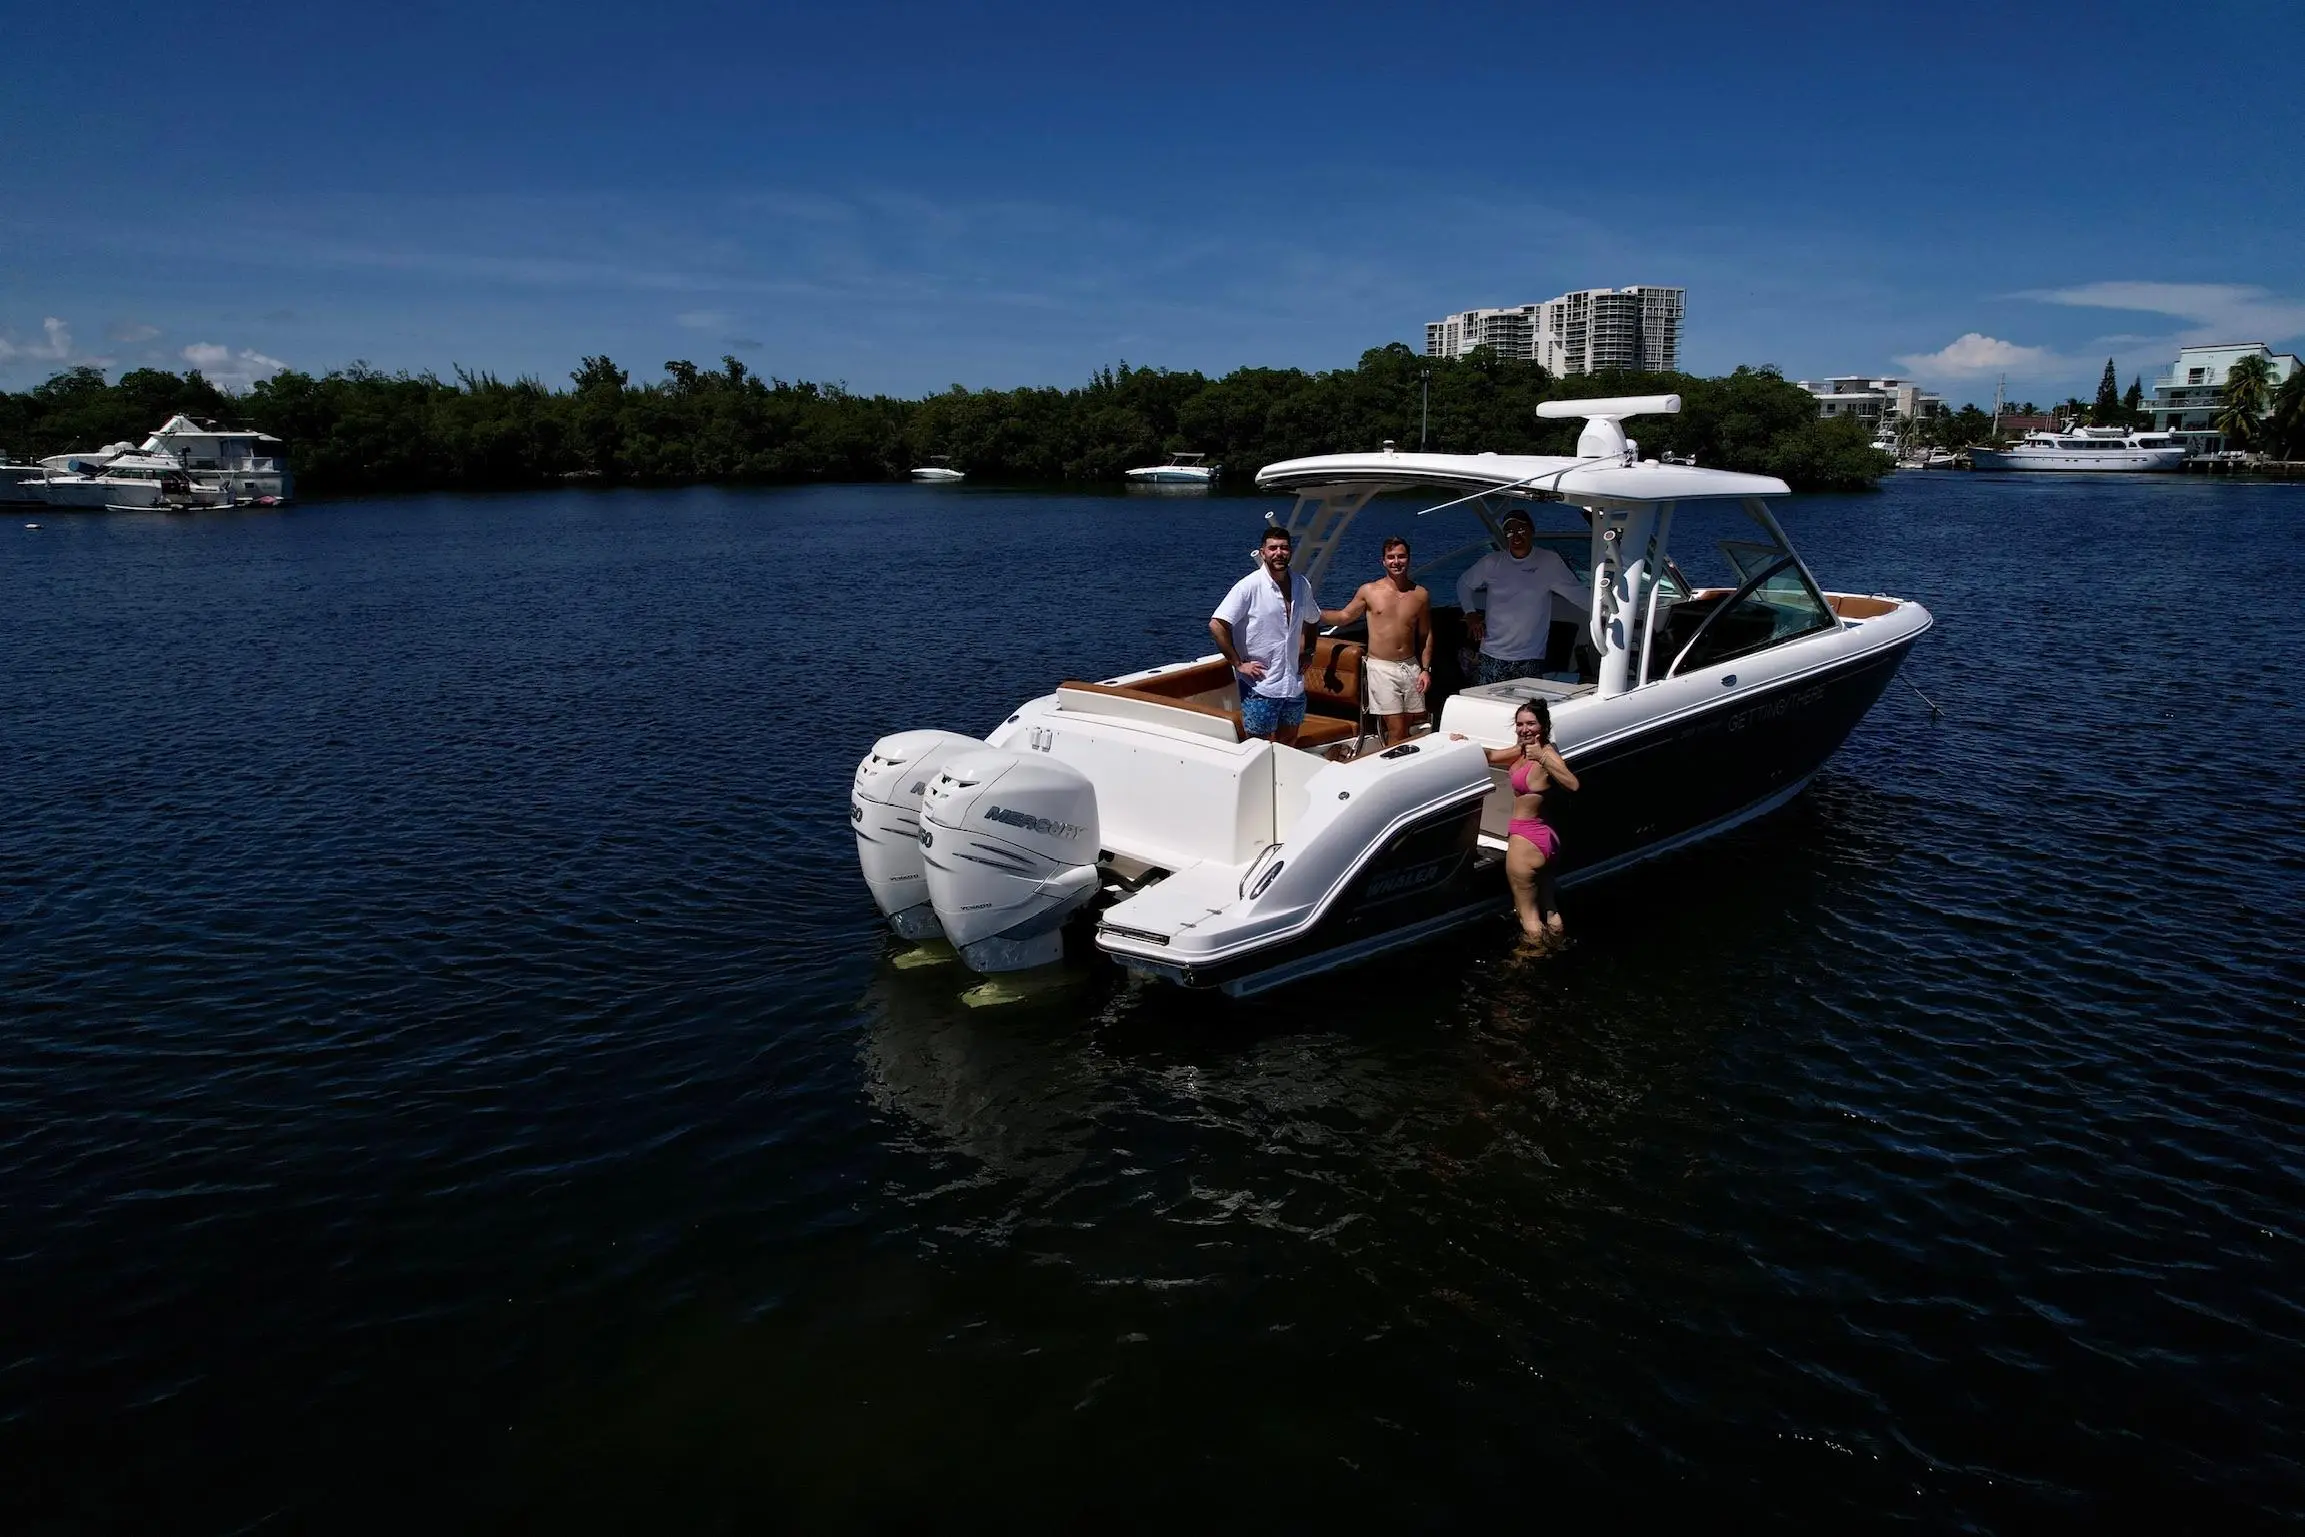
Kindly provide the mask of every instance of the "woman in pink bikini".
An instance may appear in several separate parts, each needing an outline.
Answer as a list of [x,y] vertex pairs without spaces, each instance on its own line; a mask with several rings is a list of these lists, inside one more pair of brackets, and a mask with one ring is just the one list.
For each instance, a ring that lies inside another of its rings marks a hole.
[[1525,939],[1539,943],[1563,936],[1564,923],[1553,898],[1550,868],[1560,847],[1557,833],[1541,816],[1544,796],[1550,790],[1576,791],[1580,781],[1552,745],[1549,706],[1539,699],[1523,703],[1514,716],[1515,746],[1487,751],[1493,767],[1509,767],[1514,800],[1507,842],[1506,872]]

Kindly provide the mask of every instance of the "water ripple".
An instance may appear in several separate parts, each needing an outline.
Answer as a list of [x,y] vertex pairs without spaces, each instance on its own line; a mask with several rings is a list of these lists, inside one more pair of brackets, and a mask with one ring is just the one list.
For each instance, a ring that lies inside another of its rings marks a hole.
[[[920,1525],[924,1518],[1338,1518],[1430,1527],[1525,1508],[1530,1488],[1605,1485],[1628,1512],[1710,1505],[1787,1526],[1989,1529],[2168,1508],[2195,1525],[2252,1526],[2305,1509],[2298,1382],[2304,1381],[2305,1105],[2305,816],[2285,613],[2267,603],[2203,645],[2196,592],[2219,578],[2204,519],[2259,553],[2270,593],[2305,581],[2305,533],[2285,488],[2183,483],[2103,488],[1931,475],[1870,498],[1800,500],[1787,518],[1826,579],[1922,596],[1941,622],[1911,664],[1944,719],[1894,689],[1805,798],[1770,822],[1575,903],[1576,944],[1539,964],[1509,958],[1502,921],[1401,963],[1227,1006],[1101,974],[1007,1012],[967,1009],[953,977],[896,968],[854,874],[840,806],[852,761],[878,731],[923,723],[978,729],[1048,682],[1188,650],[1261,504],[845,489],[381,500],[222,519],[65,519],[0,569],[19,654],[0,684],[13,801],[0,846],[0,1514],[13,1529],[407,1522],[492,1526]],[[2021,575],[1989,557],[2016,516],[2044,543]],[[1373,569],[1381,507],[1340,566]]]

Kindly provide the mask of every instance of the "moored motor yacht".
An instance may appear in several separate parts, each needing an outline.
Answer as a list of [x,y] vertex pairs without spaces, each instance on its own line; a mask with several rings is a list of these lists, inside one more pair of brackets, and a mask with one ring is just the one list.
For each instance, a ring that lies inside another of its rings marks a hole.
[[1198,453],[1173,452],[1164,465],[1133,468],[1125,471],[1125,479],[1134,484],[1164,486],[1208,486],[1214,482],[1222,466],[1205,464],[1206,455]]
[[[1796,795],[1874,703],[1932,617],[1911,599],[1823,591],[1768,507],[1789,488],[1774,478],[1641,460],[1621,421],[1680,404],[1669,396],[1548,403],[1539,414],[1588,418],[1573,457],[1380,452],[1318,456],[1266,466],[1259,486],[1292,492],[1298,566],[1319,591],[1348,528],[1378,494],[1438,490],[1482,535],[1426,571],[1501,546],[1505,510],[1540,512],[1553,524],[1540,541],[1580,554],[1590,613],[1549,673],[1484,686],[1436,676],[1440,728],[1388,748],[1369,729],[1356,632],[1325,635],[1304,675],[1311,710],[1295,746],[1242,738],[1233,676],[1221,656],[1175,662],[1097,681],[1067,681],[1016,709],[983,740],[933,729],[880,739],[856,770],[850,814],[867,883],[892,928],[909,939],[947,938],[978,972],[1014,970],[1060,959],[1066,931],[1092,928],[1097,949],[1136,973],[1243,996],[1366,958],[1507,909],[1502,864],[1513,796],[1483,749],[1512,742],[1512,714],[1529,698],[1549,701],[1557,744],[1583,785],[1546,803],[1562,842],[1555,865],[1563,888],[1601,878],[1760,817]],[[1688,547],[1727,523],[1714,581],[1687,574]],[[1463,620],[1436,586],[1435,637],[1453,643]]]
[[91,454],[54,455],[42,461],[42,479],[24,482],[19,493],[53,507],[123,511],[148,510],[189,510],[231,504],[231,493],[218,487],[198,485],[172,453],[143,451],[121,442]]
[[281,439],[261,432],[223,428],[214,422],[198,422],[181,413],[171,417],[140,446],[143,453],[174,455],[195,486],[225,493],[222,499],[244,503],[288,501],[293,491],[293,480]]
[[2121,428],[2079,427],[2060,433],[2030,432],[2014,447],[2003,449],[1972,447],[1969,451],[1973,467],[1977,470],[2055,472],[2156,472],[2180,470],[2187,451],[2171,433],[2139,432]]

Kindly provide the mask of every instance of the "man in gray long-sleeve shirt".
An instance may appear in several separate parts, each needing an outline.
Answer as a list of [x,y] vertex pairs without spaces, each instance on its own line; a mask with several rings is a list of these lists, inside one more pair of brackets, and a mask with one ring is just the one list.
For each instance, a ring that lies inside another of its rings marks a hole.
[[1459,581],[1457,592],[1472,637],[1480,651],[1477,682],[1484,684],[1541,673],[1548,645],[1556,596],[1583,610],[1589,606],[1589,596],[1560,555],[1534,547],[1532,522],[1526,512],[1509,511],[1501,522],[1507,548],[1481,557]]

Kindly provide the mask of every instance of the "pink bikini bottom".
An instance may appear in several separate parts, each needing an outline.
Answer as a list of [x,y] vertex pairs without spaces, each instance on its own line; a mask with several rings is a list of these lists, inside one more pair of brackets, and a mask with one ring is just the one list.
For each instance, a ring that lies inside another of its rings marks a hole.
[[1509,822],[1508,835],[1524,838],[1533,845],[1548,863],[1556,857],[1559,844],[1558,835],[1550,825],[1541,819],[1515,818]]

